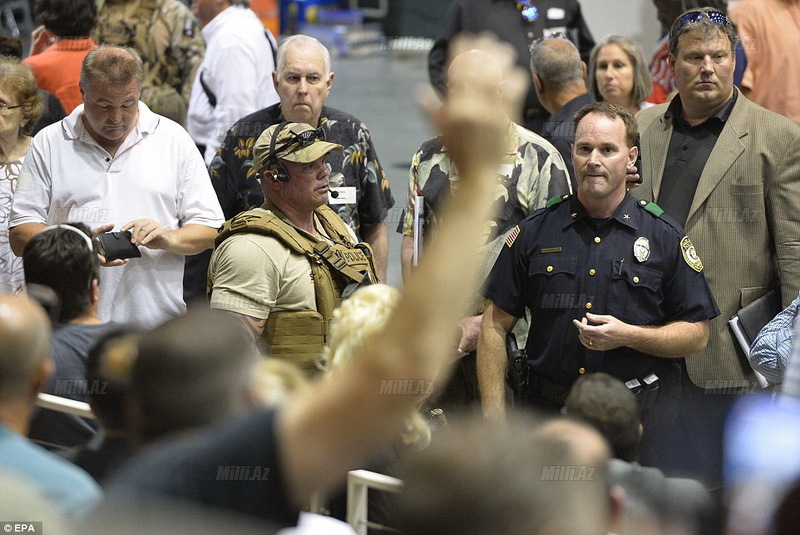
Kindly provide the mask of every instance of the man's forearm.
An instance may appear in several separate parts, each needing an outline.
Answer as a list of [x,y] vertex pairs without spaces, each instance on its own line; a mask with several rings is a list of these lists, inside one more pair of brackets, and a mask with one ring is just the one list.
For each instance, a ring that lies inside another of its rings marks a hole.
[[477,369],[481,400],[484,415],[488,418],[500,420],[505,417],[505,378],[507,370],[507,361],[505,341],[507,331],[495,321],[496,308],[491,303],[485,311],[481,323],[481,330],[478,341],[477,356]]
[[710,329],[708,320],[694,323],[683,321],[678,321],[657,327],[641,326],[631,326],[630,341],[627,345],[633,349],[655,356],[670,358],[680,358],[697,353],[705,349],[709,339]]
[[413,268],[413,257],[414,237],[410,236],[404,235],[402,239],[401,248],[401,270],[403,282],[407,282]]
[[24,223],[10,229],[9,237],[12,250],[16,256],[22,256],[24,248],[28,241],[41,231],[46,228],[47,225],[40,223]]
[[164,249],[170,252],[187,255],[196,254],[213,247],[218,231],[214,228],[196,224],[189,224],[174,230],[168,231],[169,237],[167,241],[168,245]]
[[363,240],[370,244],[374,257],[374,262],[377,276],[381,282],[386,282],[386,277],[388,262],[388,226],[385,221],[373,226],[362,226],[361,231]]

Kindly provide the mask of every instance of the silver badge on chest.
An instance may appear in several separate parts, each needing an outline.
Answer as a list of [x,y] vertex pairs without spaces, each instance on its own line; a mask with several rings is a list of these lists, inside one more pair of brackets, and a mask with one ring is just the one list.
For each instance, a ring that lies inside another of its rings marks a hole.
[[633,248],[633,253],[635,258],[640,262],[645,262],[649,258],[650,254],[650,244],[648,239],[644,237],[638,237],[634,243]]

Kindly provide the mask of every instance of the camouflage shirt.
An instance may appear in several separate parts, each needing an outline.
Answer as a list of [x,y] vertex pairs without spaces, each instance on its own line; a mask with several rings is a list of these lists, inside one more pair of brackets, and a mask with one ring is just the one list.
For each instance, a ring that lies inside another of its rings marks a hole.
[[[504,243],[503,239],[508,232],[532,212],[545,206],[547,199],[572,192],[565,164],[558,150],[540,136],[510,121],[506,134],[506,150],[497,177],[497,182],[493,195],[496,216],[486,225],[482,242],[484,259],[479,276],[482,281],[488,275]],[[440,136],[424,142],[413,157],[410,171],[408,195],[404,212],[396,231],[408,236],[414,236],[414,212],[415,196],[423,197],[423,248],[438,224],[442,205],[458,184],[458,173],[446,150]],[[527,322],[519,321],[515,330],[518,340],[523,344],[526,338]],[[473,310],[473,314],[480,314],[484,307],[484,299],[476,294]]]
[[[497,214],[486,230],[486,243],[505,233],[536,209],[543,207],[549,198],[571,192],[564,162],[559,152],[548,142],[536,134],[514,123],[509,123],[507,134],[507,150],[497,176],[498,182],[493,196],[498,207]],[[414,236],[414,207],[415,197],[420,196],[424,198],[424,237],[438,223],[441,206],[458,182],[458,173],[439,136],[424,142],[413,157],[409,179],[409,189],[404,213],[397,231],[410,236]]]
[[[344,151],[333,151],[328,154],[325,161],[331,173],[330,187],[355,187],[356,202],[352,204],[332,204],[331,208],[362,238],[361,226],[374,226],[384,221],[394,202],[386,176],[380,164],[367,127],[353,115],[328,107],[322,107],[319,126],[323,130],[326,140],[344,146]],[[279,103],[242,118],[231,127],[210,166],[212,181],[226,219],[231,218],[242,211],[261,206],[264,200],[260,184],[256,179],[253,161],[253,148],[256,140],[263,131],[270,126],[284,121]]]
[[141,99],[155,112],[185,124],[185,116],[196,71],[202,61],[205,48],[199,29],[198,22],[189,8],[178,0],[125,0],[119,1],[100,0],[97,26],[92,36],[97,44],[113,44],[132,47],[138,51],[144,61],[145,79]]

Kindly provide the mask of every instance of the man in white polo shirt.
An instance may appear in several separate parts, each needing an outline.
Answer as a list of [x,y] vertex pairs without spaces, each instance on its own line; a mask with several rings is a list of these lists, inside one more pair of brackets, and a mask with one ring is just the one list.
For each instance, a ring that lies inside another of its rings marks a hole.
[[196,253],[212,247],[217,228],[223,223],[222,213],[200,156],[190,137],[180,125],[154,113],[139,100],[144,73],[141,60],[132,49],[104,46],[89,53],[83,63],[80,85],[85,104],[76,108],[70,116],[42,131],[33,141],[21,173],[10,220],[12,249],[19,255],[30,238],[49,225],[70,221],[87,223],[97,233],[115,229],[131,232],[131,242],[140,248],[141,258],[103,262],[114,269],[101,270],[99,316],[101,320],[150,328],[186,311],[182,296],[183,255]]

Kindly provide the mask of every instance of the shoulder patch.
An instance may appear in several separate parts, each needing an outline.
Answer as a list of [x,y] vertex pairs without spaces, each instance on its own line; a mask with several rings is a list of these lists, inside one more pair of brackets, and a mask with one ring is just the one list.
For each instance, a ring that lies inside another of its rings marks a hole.
[[662,208],[653,202],[648,202],[643,200],[639,200],[639,205],[646,211],[650,213],[656,217],[660,217],[665,212]]
[[516,225],[506,236],[505,240],[505,244],[509,247],[511,247],[519,235],[521,231],[519,225]]
[[681,241],[680,244],[682,255],[686,263],[693,269],[698,272],[702,272],[703,268],[703,265],[701,260],[697,254],[694,246],[688,236],[684,236]]
[[570,197],[569,195],[565,194],[566,195],[558,196],[549,199],[546,203],[545,207],[548,208],[559,204],[566,200]]

